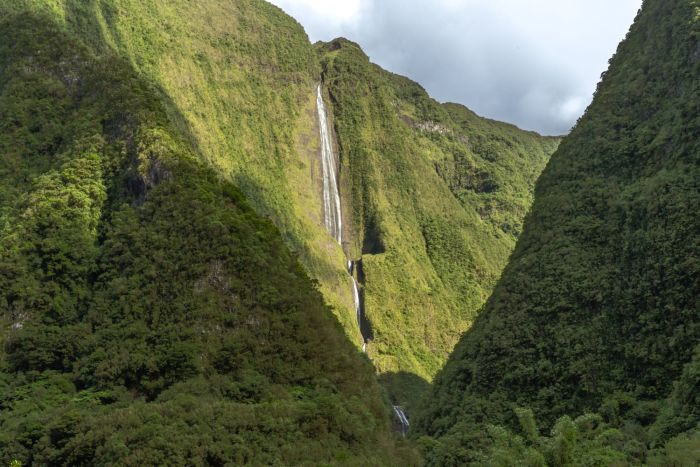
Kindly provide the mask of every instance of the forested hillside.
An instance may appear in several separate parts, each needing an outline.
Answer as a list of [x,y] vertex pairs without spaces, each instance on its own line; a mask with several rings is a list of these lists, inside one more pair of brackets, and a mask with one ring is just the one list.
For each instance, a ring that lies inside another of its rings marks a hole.
[[[700,3],[696,0],[648,0],[600,84],[594,102],[548,164],[560,141],[482,118],[459,104],[438,104],[416,83],[375,66],[358,45],[341,38],[312,46],[300,24],[264,0],[0,0],[0,462],[35,464],[310,464],[392,465],[417,463],[415,453],[390,432],[390,402],[408,408],[412,431],[430,465],[577,465],[695,465],[700,447],[698,384],[700,375],[700,189],[699,185]],[[339,245],[325,228],[316,88],[320,82],[340,170],[343,240]],[[419,398],[462,336],[458,346],[419,408]],[[360,287],[356,309],[347,260]]]
[[169,119],[198,151],[200,156],[217,174],[238,187],[258,213],[272,220],[305,267],[318,282],[326,300],[356,345],[360,346],[360,332],[356,329],[350,281],[345,269],[345,254],[323,228],[319,148],[315,93],[320,71],[316,55],[301,25],[277,8],[262,0],[203,0],[195,2],[184,0],[159,0],[144,2],[134,0],[88,1],[64,0],[19,0],[6,3],[4,10],[17,11],[28,9],[44,12],[64,28],[98,51],[107,51],[126,60],[140,77],[149,83],[160,96]]
[[[313,278],[354,344],[361,348],[362,339],[355,317],[351,282],[346,271],[346,259],[359,259],[363,250],[388,248],[389,254],[365,257],[362,294],[370,323],[377,328],[367,350],[380,372],[406,372],[429,380],[439,370],[463,331],[467,330],[505,265],[530,204],[535,180],[559,141],[479,118],[461,105],[438,105],[417,84],[374,67],[360,50],[355,57],[346,48],[330,55],[315,53],[302,27],[279,9],[261,0],[224,2],[219,0],[130,1],[21,0],[5,4],[5,11],[39,10],[97,51],[120,55],[159,95],[169,119],[218,175],[238,186],[258,213],[271,219]],[[316,87],[321,79],[330,108],[331,125],[338,130],[343,215],[349,241],[339,246],[323,227]],[[333,101],[356,98],[379,109],[362,121],[346,107]],[[360,78],[364,96],[341,91],[340,83]],[[339,53],[350,68],[328,66],[328,58]],[[352,156],[373,153],[374,160]],[[375,175],[383,170],[381,183]]]
[[373,65],[358,45],[342,38],[317,46],[332,107],[340,152],[343,198],[351,200],[352,212],[347,215],[351,241],[347,248],[352,259],[361,259],[365,310],[373,334],[367,352],[396,395],[415,379],[406,372],[430,380],[483,305],[511,252],[532,199],[534,183],[560,140],[548,138],[505,124],[482,119],[461,105],[436,103],[418,84]]
[[593,102],[570,136],[566,137],[537,184],[534,205],[504,275],[472,329],[466,333],[436,383],[416,424],[431,465],[462,465],[491,457],[507,465],[515,459],[529,459],[530,465],[618,465],[646,463],[657,465],[698,465],[700,442],[698,402],[698,357],[700,337],[700,112],[700,3],[694,0],[646,0],[635,24],[613,58]]
[[369,362],[356,350],[276,227],[251,208],[240,191],[204,162],[205,154],[184,130],[184,121],[157,85],[144,79],[131,62],[112,53],[107,36],[71,33],[79,19],[90,19],[98,5],[118,9],[117,2],[32,2],[22,6],[14,1],[0,2],[0,344],[0,463],[34,465],[105,465],[342,464],[381,465],[411,462],[411,453],[401,454],[390,431],[389,411]]

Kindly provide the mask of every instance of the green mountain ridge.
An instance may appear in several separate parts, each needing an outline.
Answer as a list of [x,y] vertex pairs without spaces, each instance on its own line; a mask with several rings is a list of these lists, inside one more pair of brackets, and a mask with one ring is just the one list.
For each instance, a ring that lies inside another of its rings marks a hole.
[[[390,433],[391,401],[411,408],[489,293],[512,248],[536,178],[558,141],[483,120],[462,107],[438,105],[416,84],[371,65],[363,53],[358,63],[383,93],[366,103],[379,109],[387,131],[360,141],[352,138],[364,125],[348,126],[342,102],[343,88],[329,81],[337,72],[294,20],[263,0],[245,1],[22,0],[0,2],[2,113],[0,300],[2,318],[0,460],[37,464],[150,463],[310,463],[371,464],[416,463],[416,453]],[[337,137],[348,244],[338,245],[323,228],[321,168],[315,91],[321,74]],[[346,259],[357,259],[366,315],[373,328],[367,353],[389,394],[387,401],[367,360],[357,353],[361,346]],[[410,206],[419,192],[423,200],[395,217],[389,206]],[[373,151],[372,170],[349,149],[361,155]],[[401,251],[414,240],[420,241],[417,251]],[[405,149],[412,160],[401,161],[396,151]],[[383,138],[406,139],[384,147]],[[451,126],[447,135],[429,125]],[[456,267],[450,261],[463,258],[470,264]],[[415,286],[416,299],[404,296]]]
[[[384,465],[398,461],[412,463],[413,453],[398,446],[390,431],[389,410],[370,365],[353,347],[317,289],[272,223],[256,214],[238,189],[200,161],[206,160],[165,111],[163,94],[114,53],[70,33],[60,22],[31,8],[22,13],[15,2],[0,3],[0,104],[1,148],[0,275],[0,462],[33,465],[126,465],[321,464]],[[89,16],[85,2],[65,3],[77,19]]]
[[[648,0],[612,61],[587,112],[566,138],[546,137],[479,116],[461,104],[436,102],[418,83],[374,65],[358,44],[343,38],[311,44],[299,22],[264,0],[0,0],[0,464],[17,465],[628,465],[691,466],[700,461],[700,359],[698,129],[700,6],[699,0]],[[326,111],[342,214],[342,235],[329,234],[323,176],[330,152],[321,150],[318,89]],[[408,412],[410,430],[396,418]],[[357,310],[353,282],[359,284]]]
[[[77,3],[67,2],[25,2],[32,9],[50,13],[67,29],[100,51],[109,50],[125,58],[144,79],[152,83],[163,97],[168,115],[217,173],[239,186],[257,211],[272,219],[313,277],[318,280],[326,301],[334,308],[350,339],[360,348],[361,337],[355,321],[351,285],[345,269],[345,255],[323,229],[319,175],[318,138],[314,93],[321,66],[300,25],[276,8],[262,1],[225,3],[208,0],[193,9],[190,2],[153,2],[141,5],[126,1]],[[375,360],[382,371],[409,371],[429,380],[440,367],[463,330],[468,328],[474,313],[487,296],[514,243],[499,232],[479,232],[467,240],[453,224],[447,238],[434,238],[441,221],[432,215],[423,220],[409,219],[413,231],[419,223],[429,236],[436,267],[428,263],[425,251],[418,260],[409,255],[400,261],[415,263],[416,282],[423,297],[409,303],[400,303],[401,288],[372,290],[370,278],[364,291],[368,311],[382,307],[393,324],[377,340],[389,340],[382,350],[388,354]],[[426,187],[446,216],[459,218],[461,224],[479,223],[472,210],[481,208],[483,216],[513,211],[503,222],[511,235],[517,231],[529,204],[534,179],[555,147],[555,139],[542,148],[534,135],[523,165],[508,170],[526,169],[525,182],[516,187],[513,174],[488,168],[486,160],[472,160],[469,148],[440,147],[424,136],[405,143],[421,145],[411,149],[427,171],[437,157],[447,185],[466,185],[460,196],[478,195],[494,175],[502,189],[512,189],[516,205],[503,207],[479,200],[459,204],[451,201],[451,192],[438,177],[432,176],[435,187]],[[467,259],[476,254],[489,259],[477,259],[480,278],[471,278],[466,292],[460,292],[464,280],[446,264],[445,244]],[[344,212],[353,214],[346,224],[365,228],[356,213],[363,208],[353,186],[341,170],[341,183],[350,191],[343,193]],[[417,323],[401,321],[404,314],[414,315],[420,306],[447,323],[440,331],[410,328]],[[510,147],[489,148],[493,135],[474,135],[481,151],[510,157]],[[436,104],[423,95],[401,97],[409,108],[411,99],[419,99],[418,107],[433,108]],[[401,273],[393,264],[377,280],[402,281]],[[464,243],[488,235],[483,255]],[[429,334],[407,345],[398,344],[399,335]],[[413,192],[399,192],[393,203],[411,204]],[[393,74],[393,86],[412,92],[412,87]],[[457,299],[471,302],[467,311],[456,310]],[[348,238],[367,239],[363,232],[348,232]],[[22,10],[23,1],[8,5],[9,10]],[[348,246],[345,253],[357,256],[357,246]],[[442,111],[433,116],[440,121],[449,119]],[[477,118],[471,118],[475,133],[480,132]],[[389,185],[402,189],[400,180],[390,180]],[[453,151],[460,151],[457,163],[451,161]],[[408,130],[401,121],[396,126]]]
[[373,65],[358,45],[343,38],[315,45],[321,57],[323,83],[328,90],[339,147],[343,199],[351,200],[351,243],[347,248],[351,258],[361,259],[365,312],[374,333],[367,352],[380,373],[392,380],[391,373],[409,373],[429,381],[442,364],[463,331],[469,327],[505,265],[530,204],[535,181],[560,140],[556,138],[544,138],[509,125],[482,119],[461,105],[436,103],[418,84]]
[[[528,457],[533,465],[696,465],[698,454],[697,346],[700,339],[700,262],[700,226],[697,221],[699,168],[697,104],[700,91],[698,52],[698,2],[646,0],[634,25],[614,56],[589,109],[569,136],[565,138],[537,183],[534,203],[514,253],[485,308],[470,331],[466,333],[438,378],[415,424],[429,446],[428,465],[461,465],[480,462],[488,452],[502,460]],[[541,438],[532,414],[545,428],[552,427],[551,438]],[[516,435],[486,429],[486,425],[502,425]]]

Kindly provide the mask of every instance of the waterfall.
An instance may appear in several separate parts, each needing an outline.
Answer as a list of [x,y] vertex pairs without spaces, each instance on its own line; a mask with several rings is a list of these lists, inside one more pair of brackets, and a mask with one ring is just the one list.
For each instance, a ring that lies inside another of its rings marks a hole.
[[401,432],[404,437],[406,435],[410,426],[408,419],[405,413],[401,407],[397,405],[393,405],[393,410],[396,418],[399,422],[401,426]]
[[[338,175],[335,157],[333,153],[333,147],[328,127],[327,113],[323,99],[321,83],[317,88],[317,104],[320,133],[322,163],[323,185],[324,220],[325,226],[328,231],[338,243],[342,245],[342,221],[340,197],[338,186]],[[370,334],[363,325],[364,317],[358,284],[355,278],[355,262],[348,259],[347,270],[352,282],[352,291],[357,323],[362,337],[363,344],[362,348],[365,353]],[[401,427],[401,434],[406,437],[409,427],[409,421],[403,409],[397,405],[393,405],[393,412]]]
[[322,159],[323,189],[324,215],[324,220],[326,228],[339,244],[342,244],[342,222],[340,196],[337,182],[338,178],[336,162],[333,152],[333,147],[328,127],[327,115],[323,98],[321,85],[319,84],[317,88],[317,105],[319,121]]
[[[342,218],[340,196],[338,186],[338,174],[331,136],[328,126],[328,120],[322,92],[321,83],[317,88],[317,105],[320,133],[323,185],[324,223],[327,230],[338,243],[342,245]],[[358,285],[353,274],[354,262],[348,259],[347,268],[352,281],[353,297],[358,326],[362,335],[362,310]],[[366,352],[367,339],[363,334],[363,351]]]
[[351,278],[353,291],[353,297],[356,314],[356,320],[362,336],[363,344],[363,351],[366,352],[366,348],[369,338],[365,331],[365,326],[363,326],[363,321],[364,319],[358,284],[354,276],[355,262],[350,260],[348,263],[348,272]]
[[[358,287],[357,283],[354,277],[351,275],[353,290],[353,297],[355,306],[357,323],[361,333],[362,333],[362,314],[361,305]],[[367,352],[366,351],[367,340],[363,334],[363,352]]]
[[362,318],[361,314],[359,294],[357,283],[354,277],[351,276],[353,288],[353,297],[355,306],[357,322],[358,322],[358,326],[361,326],[361,318]]

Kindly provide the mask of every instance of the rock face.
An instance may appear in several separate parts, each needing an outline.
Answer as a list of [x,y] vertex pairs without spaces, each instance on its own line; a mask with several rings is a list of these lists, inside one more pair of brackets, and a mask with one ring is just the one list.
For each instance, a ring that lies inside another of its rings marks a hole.
[[327,44],[317,43],[324,85],[328,93],[328,113],[332,114],[338,142],[344,223],[352,226],[346,248],[351,259],[363,258],[358,273],[366,327],[367,353],[389,387],[394,404],[403,406],[411,416],[412,403],[404,397],[411,384],[417,390],[423,386],[415,380],[431,380],[452,350],[462,332],[469,327],[503,268],[531,203],[534,183],[559,141],[481,118],[461,105],[436,103],[418,84],[373,65],[358,45],[340,38]]
[[[694,59],[700,30],[696,2],[687,0],[648,0],[599,85],[594,101],[571,135],[566,137],[537,184],[534,206],[506,270],[474,327],[465,334],[440,377],[422,415],[416,421],[419,430],[454,446],[474,444],[474,434],[484,422],[517,425],[511,406],[532,407],[538,419],[549,425],[560,415],[597,411],[649,428],[672,411],[665,402],[676,382],[689,364],[700,339],[700,219],[696,214],[700,208],[700,122],[697,115],[700,98],[700,68]],[[700,422],[696,417],[665,431],[654,440],[659,442]],[[447,449],[433,460],[439,464]]]
[[417,129],[424,131],[434,133],[441,135],[445,135],[452,132],[451,130],[445,126],[439,123],[431,121],[426,121],[424,122],[418,122],[414,124]]

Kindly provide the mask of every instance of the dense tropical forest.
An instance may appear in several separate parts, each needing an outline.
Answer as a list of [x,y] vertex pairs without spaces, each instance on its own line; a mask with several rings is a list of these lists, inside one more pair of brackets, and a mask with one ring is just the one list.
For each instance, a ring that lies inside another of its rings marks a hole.
[[[700,464],[700,220],[700,2],[696,0],[647,0],[605,74],[588,111],[566,138],[546,137],[481,117],[460,104],[435,102],[419,84],[374,65],[358,45],[343,38],[311,44],[300,23],[263,0],[0,0],[0,465],[397,465],[576,466],[620,465],[695,466]],[[323,158],[323,122],[330,128],[330,158],[337,163],[342,232],[339,243],[324,225],[328,161]]]
[[505,460],[527,458],[531,464],[622,465],[626,464],[695,465],[700,459],[700,366],[700,164],[700,130],[697,107],[700,100],[700,3],[686,0],[648,0],[611,62],[589,109],[555,154],[537,184],[535,202],[517,246],[500,281],[482,313],[458,345],[427,399],[416,428],[429,446],[428,465],[461,465],[482,460],[486,452]]
[[159,89],[141,78],[127,60],[78,40],[44,13],[5,13],[0,31],[0,124],[1,128],[0,299],[2,325],[0,363],[0,463],[33,465],[298,464],[346,463],[379,465],[414,456],[391,435],[389,410],[369,362],[355,350],[315,285],[272,223],[257,214],[236,187],[205,164],[201,153],[169,119]]

